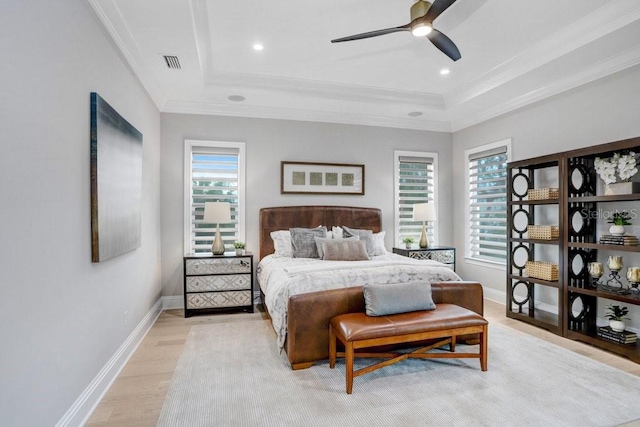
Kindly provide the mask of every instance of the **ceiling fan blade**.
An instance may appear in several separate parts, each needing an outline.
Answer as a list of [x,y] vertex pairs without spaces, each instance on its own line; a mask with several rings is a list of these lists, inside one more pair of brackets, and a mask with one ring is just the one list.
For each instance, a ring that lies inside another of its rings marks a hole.
[[439,31],[434,29],[426,36],[437,48],[454,61],[460,60],[461,56],[460,52],[454,42],[445,35]]
[[429,9],[426,15],[426,21],[431,23],[442,13],[452,5],[457,0],[435,0],[432,5]]
[[408,23],[407,25],[368,32],[349,36],[337,39],[331,40],[331,43],[343,42],[362,39],[379,36],[397,32],[404,31],[410,31],[410,27]]

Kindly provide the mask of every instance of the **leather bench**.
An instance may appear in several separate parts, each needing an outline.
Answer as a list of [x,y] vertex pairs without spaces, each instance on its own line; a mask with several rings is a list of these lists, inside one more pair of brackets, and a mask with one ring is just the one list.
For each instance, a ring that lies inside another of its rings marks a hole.
[[[437,304],[435,310],[419,311],[382,316],[369,316],[363,312],[342,314],[334,317],[330,320],[329,340],[329,356],[330,368],[335,368],[336,357],[344,357],[346,366],[346,394],[352,394],[353,378],[409,358],[479,358],[482,372],[487,370],[488,331],[488,322],[479,314],[465,308],[451,304]],[[356,352],[356,350],[393,344],[419,342],[429,340],[439,340],[409,353],[376,353]],[[455,353],[456,336],[478,333],[480,337],[479,353]],[[383,361],[356,371],[353,370],[354,357],[388,358]],[[450,353],[425,353],[430,350],[444,345],[449,344]],[[337,339],[345,346],[345,352],[337,352]]]

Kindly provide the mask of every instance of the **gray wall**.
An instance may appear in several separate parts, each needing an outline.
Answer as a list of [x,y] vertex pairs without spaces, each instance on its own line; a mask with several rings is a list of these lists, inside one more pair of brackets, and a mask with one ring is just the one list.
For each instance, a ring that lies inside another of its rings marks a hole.
[[[247,248],[256,255],[256,263],[259,253],[258,226],[260,208],[272,206],[301,205],[343,205],[381,208],[383,215],[383,229],[387,230],[386,245],[390,251],[393,244],[393,185],[394,149],[439,152],[440,231],[440,243],[451,244],[451,218],[445,214],[451,210],[451,148],[451,134],[443,133],[359,126],[289,121],[172,114],[162,114],[162,153],[161,176],[162,206],[162,267],[163,295],[182,295],[182,281],[184,181],[183,160],[185,139],[246,142],[247,164],[247,230],[246,234]],[[280,164],[281,160],[365,164],[365,196],[280,195]]]
[[[464,151],[469,148],[512,137],[512,161],[634,137],[640,136],[640,67],[635,67],[538,103],[518,111],[454,133],[453,138],[454,185],[453,222],[462,226],[465,220],[465,165]],[[489,296],[499,296],[491,290],[504,294],[506,287],[504,268],[500,271],[466,262],[463,255],[466,236],[465,227],[454,227],[454,242],[460,253],[458,259],[459,273],[465,278],[478,280],[484,285]],[[633,256],[625,254],[625,260],[630,261]]]
[[[160,196],[159,187],[160,148],[160,114],[113,44],[87,1],[3,0],[0,4],[0,50],[6,58],[0,65],[1,102],[0,107],[0,284],[3,296],[0,309],[0,411],[3,426],[50,426],[58,422],[160,297]],[[96,91],[144,135],[143,164],[142,246],[136,250],[99,264],[91,264],[90,203],[90,91]],[[126,327],[124,320],[124,311],[128,311]]]

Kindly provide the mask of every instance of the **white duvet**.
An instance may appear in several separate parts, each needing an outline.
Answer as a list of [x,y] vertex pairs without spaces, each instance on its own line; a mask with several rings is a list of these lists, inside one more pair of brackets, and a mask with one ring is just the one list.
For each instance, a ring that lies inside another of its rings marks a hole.
[[257,270],[257,277],[260,288],[265,295],[265,303],[277,335],[279,349],[283,348],[287,331],[287,308],[289,297],[293,295],[331,289],[363,285],[369,283],[401,283],[419,280],[440,281],[461,280],[459,276],[445,264],[430,260],[417,260],[389,253],[388,254],[374,257],[367,261],[332,261],[304,258],[277,257],[269,255],[262,259]]

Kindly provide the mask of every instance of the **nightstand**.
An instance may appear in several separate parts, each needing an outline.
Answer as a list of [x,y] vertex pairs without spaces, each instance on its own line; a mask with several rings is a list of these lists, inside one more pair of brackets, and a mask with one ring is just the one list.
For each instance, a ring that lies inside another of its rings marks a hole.
[[204,312],[231,311],[241,310],[253,313],[253,254],[237,255],[233,252],[215,257],[210,254],[190,254],[184,257],[184,314],[186,318],[194,314]]
[[416,248],[406,249],[393,247],[393,253],[420,260],[434,260],[447,265],[455,271],[455,247],[435,246],[431,246],[423,249],[421,248]]

